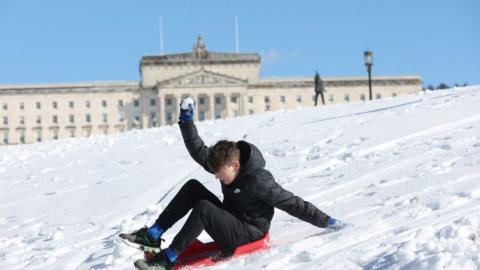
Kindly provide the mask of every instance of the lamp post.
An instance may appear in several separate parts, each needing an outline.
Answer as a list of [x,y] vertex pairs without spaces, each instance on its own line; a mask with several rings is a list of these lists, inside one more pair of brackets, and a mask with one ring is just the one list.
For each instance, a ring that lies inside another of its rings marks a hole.
[[371,75],[371,71],[373,64],[373,52],[372,52],[368,50],[364,52],[365,65],[366,65],[368,73],[369,89],[369,97],[371,101],[372,99],[372,90]]

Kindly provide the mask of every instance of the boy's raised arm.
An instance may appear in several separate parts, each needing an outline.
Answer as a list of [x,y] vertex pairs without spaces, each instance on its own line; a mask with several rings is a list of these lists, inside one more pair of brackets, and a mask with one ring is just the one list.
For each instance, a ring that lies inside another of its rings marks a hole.
[[203,141],[198,134],[197,128],[193,122],[193,117],[195,109],[195,101],[191,98],[183,99],[180,105],[180,111],[179,122],[178,122],[185,145],[191,157],[206,170],[211,173],[213,173],[209,168],[207,162],[210,149],[205,145]]

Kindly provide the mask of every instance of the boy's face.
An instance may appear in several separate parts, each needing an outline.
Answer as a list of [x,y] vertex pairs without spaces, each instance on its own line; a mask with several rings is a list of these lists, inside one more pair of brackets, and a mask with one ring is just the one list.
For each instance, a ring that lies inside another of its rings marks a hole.
[[230,164],[228,164],[223,166],[216,172],[215,173],[215,177],[220,180],[220,181],[226,185],[228,185],[232,183],[238,175],[240,167],[240,163],[239,160],[235,160]]

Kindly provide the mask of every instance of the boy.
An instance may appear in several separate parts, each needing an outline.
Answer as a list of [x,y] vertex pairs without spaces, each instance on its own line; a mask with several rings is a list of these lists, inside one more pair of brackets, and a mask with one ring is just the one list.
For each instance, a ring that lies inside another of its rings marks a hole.
[[127,240],[142,245],[159,247],[162,234],[191,210],[192,211],[183,227],[173,240],[170,246],[154,257],[149,263],[165,269],[172,269],[178,255],[190,245],[200,234],[204,230],[219,244],[225,256],[231,256],[236,247],[262,238],[268,232],[274,213],[274,206],[294,216],[321,228],[328,227],[334,229],[340,228],[343,224],[327,215],[311,204],[283,189],[275,180],[271,173],[265,169],[265,160],[256,146],[244,141],[235,142],[222,140],[211,147],[207,147],[199,136],[193,121],[195,104],[192,98],[187,98],[181,101],[179,124],[183,139],[187,149],[192,158],[220,181],[224,198],[222,202],[211,192],[206,189],[199,181],[193,179],[188,181],[175,196],[151,227],[145,227],[131,234],[123,235]]

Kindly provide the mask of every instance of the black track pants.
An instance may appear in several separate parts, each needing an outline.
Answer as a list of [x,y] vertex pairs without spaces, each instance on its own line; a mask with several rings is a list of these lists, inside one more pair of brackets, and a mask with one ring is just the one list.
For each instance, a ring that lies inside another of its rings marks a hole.
[[255,227],[239,219],[225,209],[222,202],[211,192],[202,185],[199,181],[192,179],[187,182],[180,190],[160,215],[157,221],[161,228],[166,230],[173,226],[176,222],[187,214],[190,209],[192,211],[186,222],[174,239],[170,246],[178,254],[185,250],[200,234],[204,229],[222,249],[223,253],[227,256],[231,255],[237,246],[263,238],[263,233]]

